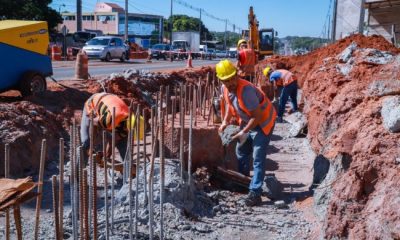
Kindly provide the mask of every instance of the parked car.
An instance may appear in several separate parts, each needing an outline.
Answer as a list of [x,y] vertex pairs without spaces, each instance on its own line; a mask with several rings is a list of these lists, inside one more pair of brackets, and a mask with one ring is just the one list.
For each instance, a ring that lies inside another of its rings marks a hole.
[[232,58],[236,58],[237,56],[237,48],[233,47],[235,48],[229,48],[229,52],[227,53],[229,53],[229,57]]
[[226,58],[227,56],[227,52],[226,51],[218,50],[215,52],[216,56],[216,57],[221,58]]
[[155,44],[151,49],[151,57],[157,59],[158,61],[161,57],[162,58],[165,60],[167,59],[170,49],[170,45],[166,44]]
[[120,59],[121,62],[124,62],[126,59],[126,48],[121,38],[117,37],[109,36],[102,36],[100,37],[96,37],[87,42],[83,48],[86,53],[90,59],[99,59],[102,61],[109,61],[113,59]]
[[216,58],[216,54],[215,49],[209,48],[208,50],[208,54],[210,54],[212,58]]

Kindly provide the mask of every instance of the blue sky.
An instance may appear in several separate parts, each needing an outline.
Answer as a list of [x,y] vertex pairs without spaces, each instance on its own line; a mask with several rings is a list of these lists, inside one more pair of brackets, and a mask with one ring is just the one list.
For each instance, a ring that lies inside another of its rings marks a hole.
[[[210,14],[218,18],[225,19],[232,23],[243,28],[247,28],[247,17],[250,5],[254,7],[254,11],[259,21],[260,28],[273,28],[279,33],[279,37],[292,36],[308,36],[319,37],[327,20],[327,15],[331,0],[181,0],[194,7],[203,9]],[[144,13],[159,15],[169,18],[170,12],[170,0],[129,0],[129,12]],[[57,10],[76,12],[76,0],[54,0],[50,6]],[[225,23],[203,15],[202,20],[210,31],[224,31],[225,27]],[[199,12],[173,2],[173,14],[185,14],[194,17],[199,17]],[[97,0],[82,0],[82,4],[83,12],[92,12]],[[126,0],[106,0],[104,2],[118,3],[123,8]],[[232,27],[228,25],[228,30],[233,31]],[[60,5],[65,4],[65,7]]]

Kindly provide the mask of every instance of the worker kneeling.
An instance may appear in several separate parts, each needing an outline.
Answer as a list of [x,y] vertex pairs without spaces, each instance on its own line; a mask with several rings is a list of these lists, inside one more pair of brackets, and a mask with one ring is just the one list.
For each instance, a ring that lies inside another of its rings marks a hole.
[[[116,146],[123,160],[126,153],[129,129],[134,129],[136,119],[133,113],[129,119],[129,108],[121,98],[116,95],[107,93],[96,93],[89,98],[85,103],[82,114],[80,134],[85,155],[89,147],[90,139],[89,135],[90,115],[93,114],[93,125],[99,130],[105,130],[111,135],[113,125],[112,122],[112,112],[115,107],[115,127],[116,135],[115,133]],[[144,121],[142,117],[140,117],[140,126],[139,138],[143,140],[144,134]],[[108,141],[106,157],[111,157],[111,148]],[[136,137],[136,130],[132,136]],[[99,133],[103,131],[95,131]]]
[[267,149],[273,131],[276,114],[275,110],[272,104],[262,91],[249,82],[238,77],[236,68],[229,60],[222,60],[216,66],[217,76],[223,85],[221,90],[223,95],[224,100],[227,105],[219,131],[222,133],[229,123],[232,117],[238,119],[240,126],[240,132],[233,136],[232,139],[237,139],[236,153],[239,163],[239,172],[248,176],[250,175],[250,162],[251,154],[253,157],[253,169],[254,173],[249,188],[249,193],[244,200],[244,204],[248,206],[253,206],[261,203],[262,186],[265,174],[264,164],[266,159]]

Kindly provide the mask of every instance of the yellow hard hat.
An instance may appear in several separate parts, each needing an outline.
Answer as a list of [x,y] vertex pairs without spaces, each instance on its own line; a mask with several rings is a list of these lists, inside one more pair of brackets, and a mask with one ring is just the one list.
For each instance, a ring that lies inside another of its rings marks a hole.
[[[133,130],[133,138],[136,139],[136,126],[135,121],[136,123],[136,117],[134,113],[132,113],[129,122],[129,116],[126,122],[127,123],[127,127],[128,131],[131,130]],[[139,138],[141,141],[144,137],[145,128],[144,119],[142,116],[140,116],[139,121],[139,128],[140,126],[139,134]]]
[[269,72],[271,68],[268,66],[263,70],[264,77],[265,75],[267,77]]
[[240,46],[240,44],[245,43],[247,44],[247,41],[244,39],[240,39],[237,44],[237,48],[241,47]]
[[226,60],[222,60],[216,65],[216,69],[217,77],[222,81],[226,80],[230,78],[236,74],[236,69],[234,65],[228,60],[224,59]]

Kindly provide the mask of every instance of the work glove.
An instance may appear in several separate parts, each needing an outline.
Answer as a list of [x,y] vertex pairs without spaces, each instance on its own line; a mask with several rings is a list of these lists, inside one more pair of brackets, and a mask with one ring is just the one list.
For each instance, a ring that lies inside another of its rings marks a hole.
[[246,142],[249,135],[249,133],[245,133],[243,130],[241,131],[234,136],[233,139],[237,139],[239,142],[239,146],[241,146]]

